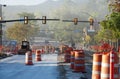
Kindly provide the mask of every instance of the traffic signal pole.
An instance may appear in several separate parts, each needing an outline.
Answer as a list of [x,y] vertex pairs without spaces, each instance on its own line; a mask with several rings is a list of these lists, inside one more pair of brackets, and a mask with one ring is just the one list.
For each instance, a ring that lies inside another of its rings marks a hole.
[[[0,45],[2,45],[2,23],[0,23]],[[2,19],[2,5],[0,3],[0,22]]]
[[2,45],[2,24],[0,22],[0,45]]
[[[78,23],[79,22],[90,23],[90,25],[93,25],[94,21],[95,20],[91,19],[88,21],[81,21],[77,19],[79,18],[75,18],[72,20],[61,20],[64,22],[74,22],[74,25],[77,25]],[[98,23],[99,23],[99,22],[98,21]]]
[[[0,23],[13,22],[21,21],[25,21],[25,19],[16,19],[14,20],[1,20]],[[48,21],[59,21],[59,19],[45,19]],[[28,21],[33,20],[41,20],[42,21],[44,19],[28,19]]]

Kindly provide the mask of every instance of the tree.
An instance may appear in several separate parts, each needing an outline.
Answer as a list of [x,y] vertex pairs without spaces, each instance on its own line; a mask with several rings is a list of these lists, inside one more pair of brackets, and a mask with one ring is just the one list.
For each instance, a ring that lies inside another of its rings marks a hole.
[[110,0],[109,3],[109,7],[112,12],[118,12],[116,13],[120,12],[120,1],[118,0]]
[[[111,6],[110,11],[111,11],[110,14],[107,15],[105,19],[106,20],[101,21],[100,24],[102,27],[102,29],[100,30],[103,30],[98,33],[98,37],[100,35],[102,35],[103,38],[109,41],[110,41],[112,46],[116,47],[117,50],[118,48],[118,39],[120,39],[120,21],[119,23],[120,19],[120,11],[119,10],[120,6],[118,6],[118,0],[116,0],[109,4],[110,8]],[[114,42],[116,42],[116,46],[115,43]]]
[[[28,19],[34,19],[35,17],[36,16],[32,13],[22,12],[23,13],[18,13],[18,14],[20,18],[24,18],[24,16],[28,16]],[[28,24],[30,24],[32,26],[37,26],[37,21],[29,21]]]
[[[16,41],[20,42],[26,39],[29,41],[33,41],[30,39],[35,36],[35,34],[36,36],[39,30],[39,28],[36,21],[29,21],[28,24],[25,24],[21,22],[14,23],[13,25],[8,27],[6,31],[6,37],[13,40],[18,40]],[[30,13],[25,12],[17,14],[21,17],[19,18],[23,18],[24,16],[28,16],[29,19],[34,19],[35,17],[33,13]]]
[[32,26],[31,28],[29,25],[25,25],[21,23],[16,23],[10,27],[7,28],[6,33],[7,38],[12,39],[13,41],[13,39],[18,41],[19,42],[20,42],[26,39],[29,40],[30,40],[30,37],[34,35],[34,31],[35,31]]
[[88,45],[91,39],[89,35],[86,35],[85,38],[86,43],[88,43]]

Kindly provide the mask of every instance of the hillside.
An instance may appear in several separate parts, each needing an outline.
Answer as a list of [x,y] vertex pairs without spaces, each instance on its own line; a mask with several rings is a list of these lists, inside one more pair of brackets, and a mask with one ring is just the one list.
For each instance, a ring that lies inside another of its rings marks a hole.
[[[43,14],[46,15],[50,13],[50,11],[54,10],[63,5],[65,2],[64,0],[52,1],[54,0],[49,0],[45,2],[37,5],[29,6],[22,5],[16,6],[8,6],[4,8],[3,9],[4,14],[3,14],[5,17],[5,19],[9,19],[18,18],[17,14],[19,13],[26,12],[35,13],[39,13],[43,15]],[[78,1],[74,0],[69,1],[71,0],[69,0],[68,3],[68,4],[72,6],[75,5],[81,5],[81,7],[84,6],[82,2],[81,4],[81,2],[77,0]]]
[[[57,0],[57,1],[54,1],[54,0],[46,0],[46,2],[43,3],[41,3],[37,5],[32,5],[32,6],[18,5],[18,6],[8,6],[3,8],[3,16],[4,16],[4,19],[19,19],[18,13],[22,13],[22,12],[34,13],[36,17],[37,16],[37,18],[41,18],[42,16],[47,16],[47,17],[50,16],[50,14],[54,15],[54,13],[52,13],[53,12],[53,10],[59,11],[60,10],[64,12],[61,12],[61,14],[59,14],[59,16],[62,16],[62,14],[64,14],[67,13],[66,16],[69,15],[74,17],[74,15],[77,15],[77,16],[86,16],[87,18],[84,18],[87,19],[89,16],[91,16],[91,15],[94,16],[96,20],[100,21],[99,20],[101,20],[104,19],[104,17],[106,14],[108,14],[107,7],[106,7],[107,5],[106,5],[107,3],[104,0],[101,0],[101,1],[96,1],[96,0],[89,1],[89,0]],[[71,15],[67,13],[67,11],[66,10],[68,10],[68,12],[70,11],[72,11],[73,14],[71,14]],[[68,9],[65,10],[62,9],[67,6]],[[7,26],[8,26],[8,24],[10,24],[10,23],[7,23]],[[93,2],[95,2],[93,3]],[[71,18],[71,17],[70,17]]]

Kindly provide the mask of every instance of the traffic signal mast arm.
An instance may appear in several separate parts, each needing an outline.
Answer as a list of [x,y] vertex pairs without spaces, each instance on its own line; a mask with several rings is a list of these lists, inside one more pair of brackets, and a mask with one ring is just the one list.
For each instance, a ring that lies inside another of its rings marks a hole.
[[[60,19],[47,19],[46,16],[43,16],[42,19],[38,18],[34,19],[30,19],[26,16],[25,15],[24,19],[20,19],[10,20],[0,20],[0,23],[13,22],[18,22],[16,21],[20,22],[18,21],[24,21],[25,24],[28,24],[28,21],[35,20],[41,20],[43,24],[46,24],[46,21],[60,21]],[[90,25],[93,25],[95,23],[93,19],[91,19],[88,21],[79,21],[78,18],[74,18],[73,20],[61,20],[64,22],[74,22],[74,23],[76,26],[78,22],[81,22],[90,23]],[[100,23],[99,21],[98,23]]]
[[[42,22],[43,19],[38,18],[36,19],[21,19],[9,20],[0,20],[0,23],[12,22],[23,21],[29,20],[27,21],[34,20],[41,20]],[[59,21],[61,19],[46,19],[46,21]]]
[[[72,20],[61,20],[64,22],[75,22]],[[89,21],[76,21],[79,22],[88,22],[89,24]]]
[[[61,20],[64,22],[74,22],[74,23],[76,26],[78,22],[81,22],[90,23],[90,25],[93,25],[94,22],[95,24],[94,19],[90,18],[89,21],[79,21],[78,18],[74,18],[73,20]],[[100,23],[99,21],[98,24]]]

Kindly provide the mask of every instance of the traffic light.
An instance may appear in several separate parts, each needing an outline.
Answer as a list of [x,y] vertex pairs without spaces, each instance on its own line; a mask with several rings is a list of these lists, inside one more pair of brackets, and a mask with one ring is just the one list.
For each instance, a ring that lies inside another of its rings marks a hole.
[[91,18],[89,19],[90,25],[93,25],[94,21],[93,18]]
[[28,24],[28,16],[24,16],[24,24]]
[[74,23],[76,26],[78,22],[78,18],[74,18]]
[[42,24],[46,24],[46,16],[42,16]]

